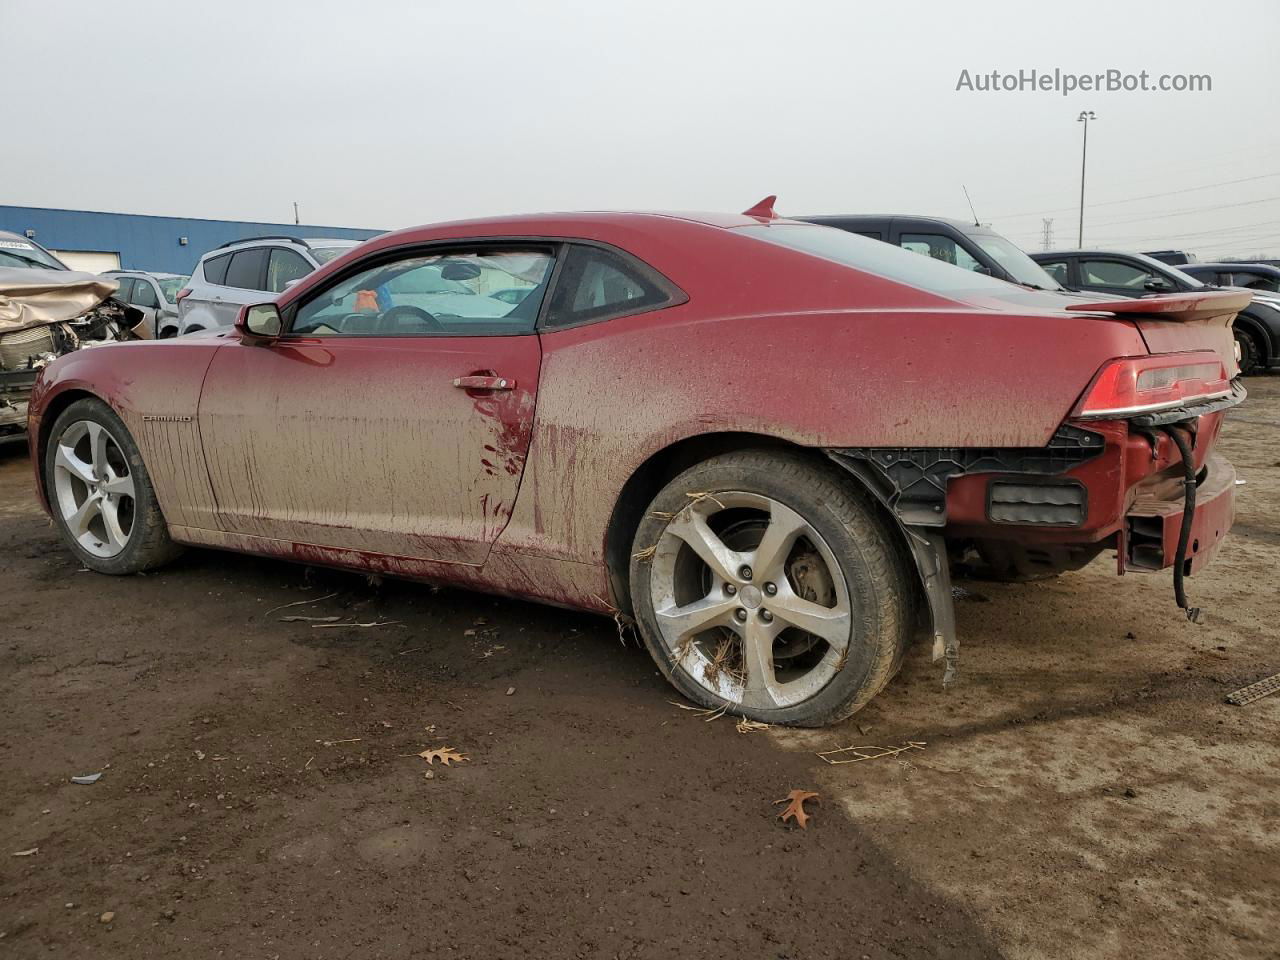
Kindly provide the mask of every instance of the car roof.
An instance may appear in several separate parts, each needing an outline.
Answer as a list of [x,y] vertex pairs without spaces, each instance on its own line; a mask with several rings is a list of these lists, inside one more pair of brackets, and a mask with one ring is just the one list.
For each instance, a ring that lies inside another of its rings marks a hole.
[[264,246],[276,246],[294,244],[305,248],[316,247],[353,247],[364,241],[348,238],[311,238],[282,235],[268,235],[266,236],[246,237],[241,239],[228,241],[206,252],[201,259],[243,247]]
[[892,220],[931,224],[941,224],[949,226],[963,233],[995,233],[990,227],[963,220],[929,215],[901,214],[808,214],[795,218],[808,222],[820,222],[824,224],[835,222],[854,224],[859,223],[868,224]]
[[754,225],[786,223],[812,227],[814,225],[795,220],[720,213],[652,211],[641,212],[603,211],[573,212],[512,215],[498,218],[482,218],[421,225],[382,234],[364,242],[372,250],[412,243],[454,239],[478,239],[512,237],[535,237],[561,239],[591,239],[622,244],[626,237],[672,235],[687,230],[690,226],[726,230]]
[[1268,273],[1280,273],[1280,268],[1270,264],[1245,261],[1236,262],[1228,261],[1220,262],[1202,262],[1191,264],[1179,265],[1180,270],[1204,268],[1218,270],[1240,271],[1259,270]]
[[1098,249],[1063,249],[1061,250],[1028,252],[1033,259],[1069,256],[1108,256],[1130,258],[1153,259],[1149,255],[1130,251]]

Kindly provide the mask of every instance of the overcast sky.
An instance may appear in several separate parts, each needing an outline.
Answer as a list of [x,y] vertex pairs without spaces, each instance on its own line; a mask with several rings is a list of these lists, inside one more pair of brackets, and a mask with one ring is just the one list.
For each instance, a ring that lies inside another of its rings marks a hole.
[[[427,0],[236,0],[103,3],[99,0],[0,0],[5,95],[0,98],[6,149],[0,164],[0,203],[232,219],[291,221],[294,199],[308,223],[381,228],[502,213],[579,209],[743,209],[772,192],[782,213],[900,212],[969,217],[962,186],[967,186],[980,218],[1028,249],[1040,249],[1042,217],[1054,217],[1055,246],[1075,246],[1080,181],[1081,110],[1091,110],[1085,244],[1147,249],[1168,245],[1217,254],[1280,254],[1280,125],[1273,114],[1280,87],[1280,2],[948,2],[871,3],[770,0],[468,2]],[[957,92],[960,73],[1039,71],[1210,74],[1212,92]]]

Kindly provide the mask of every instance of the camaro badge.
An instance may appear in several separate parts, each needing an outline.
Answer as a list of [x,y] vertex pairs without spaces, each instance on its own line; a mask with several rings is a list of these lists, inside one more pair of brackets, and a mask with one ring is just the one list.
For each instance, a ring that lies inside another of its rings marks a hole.
[[145,422],[192,422],[193,418],[189,416],[163,415],[144,415],[142,419]]

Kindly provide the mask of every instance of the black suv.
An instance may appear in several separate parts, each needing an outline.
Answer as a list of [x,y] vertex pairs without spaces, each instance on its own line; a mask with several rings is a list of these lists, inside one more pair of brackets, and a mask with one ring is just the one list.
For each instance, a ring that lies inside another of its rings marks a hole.
[[1280,268],[1266,264],[1252,263],[1221,262],[1223,263],[1199,263],[1182,266],[1179,269],[1204,283],[1213,285],[1242,287],[1271,294],[1280,294]]
[[[1168,265],[1144,254],[1103,251],[1070,250],[1032,253],[1031,257],[1063,286],[1070,290],[1132,298],[1197,290],[1217,285],[1205,283],[1179,268]],[[1253,290],[1254,300],[1237,315],[1232,327],[1240,351],[1240,369],[1243,374],[1256,373],[1280,365],[1280,300],[1268,293]]]
[[1059,290],[1060,286],[1024,252],[1005,237],[983,226],[942,218],[900,215],[822,215],[793,218],[840,229],[930,256],[963,268],[1036,289]]

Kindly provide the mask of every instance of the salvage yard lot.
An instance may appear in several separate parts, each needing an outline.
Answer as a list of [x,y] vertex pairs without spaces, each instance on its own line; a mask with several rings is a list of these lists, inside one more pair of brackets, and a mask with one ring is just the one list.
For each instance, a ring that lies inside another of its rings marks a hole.
[[[1274,599],[1280,560],[1280,377],[1249,379],[1250,401],[1229,415],[1220,448],[1242,476],[1236,527],[1215,561],[1187,585],[1207,622],[1189,625],[1174,606],[1169,575],[1117,577],[1107,554],[1081,573],[1029,585],[966,582],[959,607],[962,683],[945,695],[925,645],[915,646],[901,675],[867,709],[833,729],[739,733],[732,722],[679,709],[642,649],[621,645],[612,621],[511,601],[197,550],[157,575],[115,579],[80,571],[35,503],[25,454],[0,450],[0,650],[3,690],[0,954],[9,956],[298,957],[508,956],[657,957],[1273,957],[1279,940],[1280,696],[1233,708],[1223,695],[1280,667]],[[813,753],[850,744],[900,745],[911,739],[928,746],[891,758],[827,767]],[[774,802],[796,787],[821,793],[807,831],[781,827]],[[414,755],[447,744],[470,759],[444,768]],[[291,614],[381,625],[335,627],[279,620]],[[72,785],[68,777],[102,771],[95,785]]]

